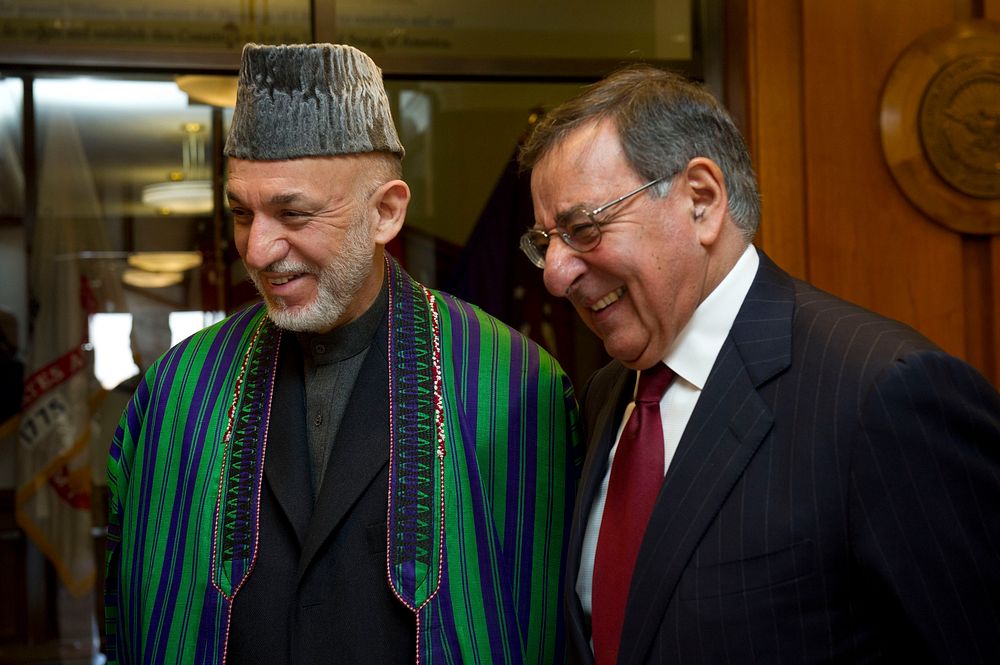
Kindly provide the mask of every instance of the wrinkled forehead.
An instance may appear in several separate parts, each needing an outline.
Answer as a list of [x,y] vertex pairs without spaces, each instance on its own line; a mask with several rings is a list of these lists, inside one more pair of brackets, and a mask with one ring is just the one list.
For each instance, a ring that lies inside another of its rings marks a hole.
[[245,199],[257,196],[270,198],[285,192],[322,192],[335,198],[350,196],[360,188],[365,172],[362,162],[352,156],[325,156],[280,160],[244,160],[231,158],[226,186],[227,195],[231,198]]
[[616,130],[609,120],[597,123],[589,123],[574,130],[545,154],[532,169],[531,186],[537,221],[541,211],[551,220],[580,206],[596,206],[620,195],[620,189],[638,178],[627,162]]
[[556,165],[574,169],[586,168],[590,163],[607,159],[616,155],[624,156],[617,130],[610,118],[587,122],[571,130],[554,143],[539,161],[535,168],[545,165],[550,168]]

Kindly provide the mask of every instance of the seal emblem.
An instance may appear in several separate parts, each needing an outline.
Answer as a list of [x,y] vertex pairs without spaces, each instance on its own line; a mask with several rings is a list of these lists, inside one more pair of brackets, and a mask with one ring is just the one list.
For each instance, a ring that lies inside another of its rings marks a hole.
[[883,90],[880,123],[883,152],[888,166],[899,188],[912,204],[934,221],[954,231],[973,234],[1000,234],[1000,24],[985,19],[959,22],[923,35],[905,49],[891,70]]
[[1000,56],[973,55],[960,58],[944,66],[931,81],[925,93],[919,114],[919,131],[925,153],[937,174],[956,189],[970,196],[987,199],[1000,198]]

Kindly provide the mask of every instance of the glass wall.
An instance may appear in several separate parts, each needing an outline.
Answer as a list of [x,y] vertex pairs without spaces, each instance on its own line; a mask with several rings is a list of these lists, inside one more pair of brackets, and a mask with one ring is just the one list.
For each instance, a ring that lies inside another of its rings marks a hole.
[[[90,520],[97,536],[91,556],[98,577],[104,516],[103,489],[107,449],[118,419],[143,370],[173,343],[257,298],[231,241],[231,222],[221,194],[225,171],[222,147],[232,109],[195,101],[168,75],[83,75],[48,73],[3,78],[0,84],[0,141],[3,188],[0,203],[0,305],[11,330],[10,358],[29,380],[24,400],[31,405],[17,422],[21,375],[10,372],[7,422],[0,445],[0,491],[18,492],[25,478],[14,450],[42,449],[50,412],[36,409],[33,394],[48,394],[38,368],[80,361],[94,372],[66,400],[88,406],[73,436],[88,443],[76,454],[79,472],[88,475]],[[574,328],[561,336],[539,316],[521,316],[524,302],[541,306],[541,275],[520,256],[515,238],[534,221],[525,205],[528,181],[514,169],[515,150],[537,113],[576,92],[580,83],[389,80],[386,87],[405,148],[404,175],[414,194],[403,233],[389,248],[413,275],[433,287],[444,288],[483,305],[556,351],[557,338],[572,353]],[[81,606],[91,613],[95,623],[63,621],[42,628],[59,644],[88,645],[100,612],[100,595],[92,592],[82,600],[66,596],[44,611],[79,618]],[[16,598],[41,593],[29,581],[6,601],[10,617],[22,616]],[[501,266],[487,274],[470,268],[486,261]],[[564,303],[563,323],[573,325],[572,314]],[[31,555],[24,542],[16,556]],[[0,661],[5,657],[0,631]]]
[[[219,281],[218,274],[212,172],[212,108],[191,103],[170,78],[40,76],[33,79],[34,122],[37,199],[31,235],[29,302],[33,312],[46,312],[54,289],[45,287],[50,279],[70,275],[85,284],[87,296],[82,306],[89,319],[86,335],[106,415],[101,437],[94,437],[94,483],[104,484],[100,451],[134,385],[135,376],[192,326],[181,326],[174,314],[196,313],[203,324],[221,316],[223,300],[212,286]],[[34,330],[35,344],[57,330]],[[46,320],[59,325],[59,317]]]
[[23,147],[22,119],[23,115],[23,81],[17,77],[0,78],[0,355],[0,424],[20,411],[18,397],[21,392],[22,370],[16,359],[20,349],[27,339],[27,313],[25,230],[22,222],[25,211],[25,175],[22,157]]
[[[393,11],[370,3],[296,0],[212,0],[165,5],[143,0],[0,0],[0,390],[0,630],[0,662],[40,659],[86,662],[97,650],[103,546],[105,457],[117,420],[143,369],[177,340],[257,299],[231,240],[232,226],[222,195],[226,164],[221,152],[231,114],[240,49],[245,42],[346,41],[367,49],[383,68],[393,113],[407,154],[402,167],[413,196],[404,230],[388,248],[418,280],[471,300],[549,348],[579,385],[604,359],[602,349],[565,302],[546,295],[539,274],[517,250],[517,237],[533,223],[527,179],[514,165],[517,146],[537,117],[622,61],[640,59],[666,63],[699,77],[706,54],[699,42],[716,1],[652,0],[631,4],[607,18],[606,3],[560,1],[543,6],[523,0],[487,8],[449,0],[396,4]],[[76,547],[65,561],[27,537],[32,511],[44,506],[37,487],[72,498],[78,508]],[[30,474],[44,468],[46,445],[54,445],[64,465],[59,473],[32,485]],[[59,372],[85,367],[79,381],[61,381]],[[53,422],[66,423],[63,442],[52,444]]]
[[[255,298],[231,243],[231,226],[220,195],[224,168],[221,146],[232,110],[192,101],[170,76],[47,76],[7,77],[0,87],[0,148],[3,152],[3,197],[0,201],[0,250],[5,254],[2,306],[16,323],[17,338],[27,342],[30,316],[47,306],[47,281],[56,273],[70,272],[85,280],[88,289],[89,347],[93,352],[99,386],[113,395],[118,384],[129,381],[190,327],[192,319],[207,324]],[[435,287],[463,288],[456,275],[466,242],[483,217],[489,218],[489,196],[503,179],[513,177],[512,160],[533,116],[574,93],[580,84],[389,80],[387,86],[406,153],[403,173],[414,194],[403,235],[391,248],[416,277]],[[27,211],[22,119],[24,82],[30,86],[32,153],[33,206]],[[514,242],[494,249],[507,261],[521,261]],[[533,223],[530,216],[509,220],[514,237]]]

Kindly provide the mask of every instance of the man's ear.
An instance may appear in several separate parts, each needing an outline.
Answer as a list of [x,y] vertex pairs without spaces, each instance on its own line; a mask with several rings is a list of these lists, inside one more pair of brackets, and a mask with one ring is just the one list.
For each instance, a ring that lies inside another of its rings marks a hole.
[[696,226],[696,232],[702,245],[707,247],[715,243],[728,217],[728,197],[724,177],[720,168],[713,160],[703,157],[696,157],[689,162],[683,174],[686,188],[690,196],[692,219]]
[[374,192],[371,197],[371,204],[377,216],[375,221],[374,238],[376,244],[385,245],[395,238],[401,229],[404,222],[410,196],[410,191],[408,186],[404,181],[396,179],[385,183]]

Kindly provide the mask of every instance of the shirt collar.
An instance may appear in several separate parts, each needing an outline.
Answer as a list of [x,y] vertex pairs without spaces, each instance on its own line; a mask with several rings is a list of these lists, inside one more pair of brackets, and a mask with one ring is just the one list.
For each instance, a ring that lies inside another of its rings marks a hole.
[[750,288],[759,266],[759,257],[753,245],[748,245],[736,264],[714,290],[700,304],[667,353],[664,363],[674,371],[676,375],[690,383],[700,390],[704,388],[709,374]]
[[323,334],[309,333],[298,333],[297,337],[300,344],[306,352],[306,358],[318,366],[342,361],[357,355],[368,348],[388,308],[388,280],[385,279],[378,296],[371,306],[359,318]]

